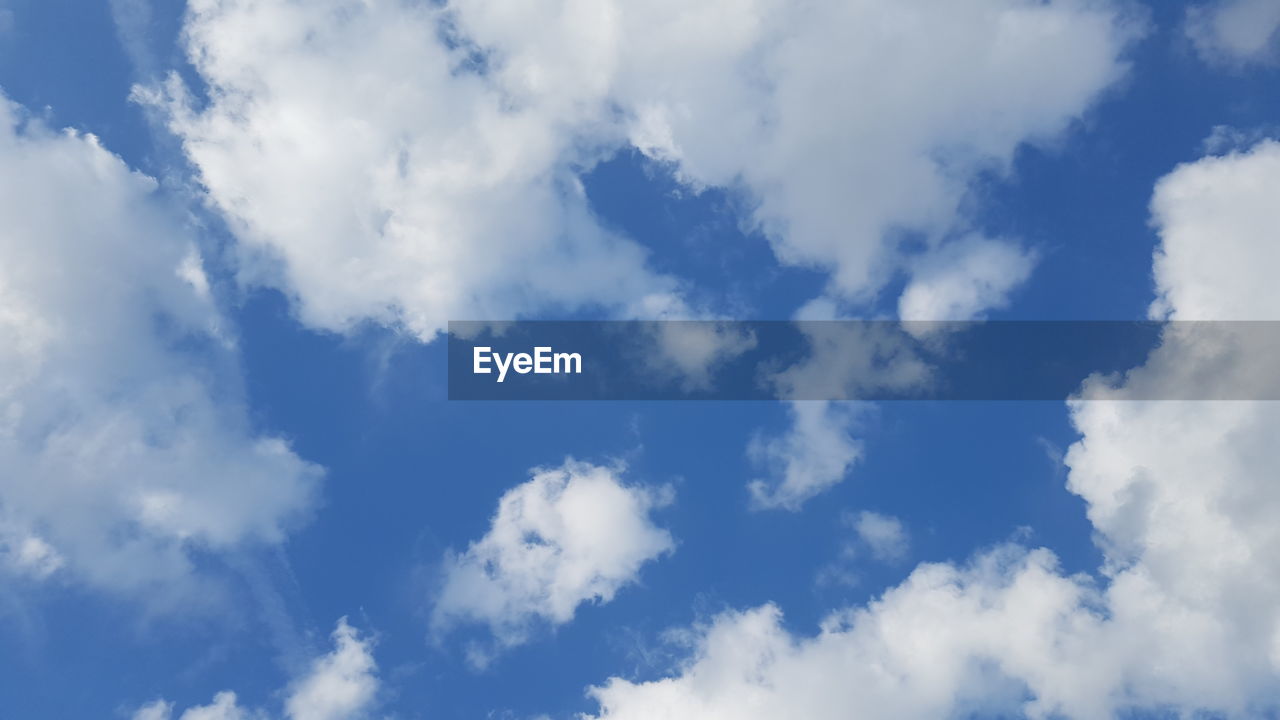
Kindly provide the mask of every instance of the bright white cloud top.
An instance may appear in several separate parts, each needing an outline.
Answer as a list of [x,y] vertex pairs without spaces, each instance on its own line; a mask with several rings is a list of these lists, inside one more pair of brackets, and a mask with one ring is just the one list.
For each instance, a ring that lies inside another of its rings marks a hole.
[[[197,111],[172,83],[171,121],[214,205],[229,221],[246,254],[281,260],[278,277],[260,278],[294,296],[302,319],[313,326],[341,330],[367,318],[431,339],[449,319],[505,319],[542,310],[600,304],[614,309],[672,293],[674,283],[647,273],[641,248],[600,228],[591,216],[571,164],[588,161],[602,141],[603,90],[577,74],[582,57],[554,57],[556,51],[586,52],[598,42],[591,18],[581,19],[571,43],[548,45],[536,67],[510,67],[495,78],[467,69],[481,50],[461,35],[449,39],[445,15],[430,3],[329,1],[304,4],[271,0],[232,3],[197,0],[190,5],[187,27],[191,59],[210,89],[210,105]],[[249,262],[246,266],[275,275],[274,264]],[[530,30],[514,13],[511,29]],[[139,96],[159,103],[159,96],[143,90]]]
[[[287,690],[284,702],[284,717],[290,720],[357,720],[368,717],[376,701],[380,683],[371,640],[359,634],[343,617],[339,620],[332,634],[333,650],[315,659],[307,673],[295,681]],[[243,707],[234,691],[218,692],[210,704],[188,708],[175,717],[173,703],[158,699],[138,709],[133,715],[134,720],[266,720],[274,715],[263,710]]]
[[[1268,560],[1280,553],[1280,487],[1275,480],[1280,409],[1267,402],[1125,402],[1126,385],[1110,390],[1118,400],[1078,401],[1071,404],[1071,420],[1084,437],[1067,452],[1068,487],[1084,499],[1106,557],[1101,588],[1089,578],[1062,576],[1050,551],[1008,546],[978,556],[968,565],[926,564],[867,607],[834,612],[815,637],[798,637],[782,627],[777,607],[723,614],[703,630],[696,652],[679,672],[665,679],[636,683],[616,677],[593,690],[601,719],[676,718],[936,718],[971,712],[1024,713],[1030,717],[1104,718],[1131,707],[1217,712],[1245,718],[1280,700],[1280,576]],[[1276,317],[1280,298],[1266,285],[1274,265],[1256,260],[1274,251],[1280,208],[1261,199],[1280,184],[1280,162],[1275,143],[1265,142],[1245,152],[1184,165],[1160,181],[1151,207],[1162,242],[1157,258],[1158,311],[1180,317],[1228,319]],[[1239,363],[1273,361],[1266,353],[1205,354],[1193,338],[1169,337],[1127,383],[1186,382],[1188,375],[1249,371]]]
[[1266,139],[1247,150],[1185,164],[1159,181],[1151,204],[1152,220],[1162,238],[1154,264],[1158,298],[1152,309],[1152,317],[1179,320],[1280,320],[1280,306],[1273,277],[1263,269],[1280,266],[1275,192],[1280,174],[1280,142]]
[[[667,164],[691,187],[719,186],[743,191],[755,202],[749,223],[767,234],[780,261],[829,270],[833,297],[865,301],[898,272],[923,274],[910,303],[942,293],[933,263],[912,261],[897,250],[902,231],[918,234],[928,249],[954,256],[946,241],[964,227],[963,198],[975,173],[1006,168],[1019,144],[1052,139],[1125,72],[1121,56],[1137,29],[1118,5],[1084,0],[818,3],[799,7],[773,0],[724,0],[710,4],[609,2],[557,4],[463,0],[442,8],[430,4],[330,0],[314,3],[193,0],[186,29],[189,57],[210,91],[208,104],[191,98],[176,78],[164,89],[140,89],[138,97],[164,107],[215,208],[226,217],[247,255],[281,262],[246,262],[245,277],[284,288],[308,324],[338,330],[368,318],[430,339],[448,318],[506,318],[584,306],[642,315],[672,302],[680,286],[649,271],[639,247],[600,228],[587,209],[575,172],[631,144]],[[1007,287],[990,279],[1023,253],[1014,246],[990,268],[980,253],[961,266],[975,278],[945,278],[946,304],[998,303]]]
[[[500,648],[524,643],[538,622],[559,626],[572,620],[578,607],[587,602],[608,603],[621,588],[637,581],[642,565],[674,550],[675,543],[670,533],[654,524],[650,512],[673,502],[673,490],[668,486],[654,488],[629,485],[621,481],[622,466],[601,466],[570,460],[557,468],[535,468],[530,480],[508,491],[501,499],[488,532],[461,553],[450,553],[445,560],[443,584],[432,612],[432,628],[441,633],[461,623],[487,624]],[[488,661],[488,651],[477,646],[471,650],[471,662],[482,665]]]
[[6,99],[0,98],[0,297],[0,499],[0,566],[34,578],[59,577],[109,591],[143,595],[158,602],[193,601],[192,558],[196,553],[230,551],[252,544],[276,544],[309,512],[321,471],[296,456],[284,441],[254,432],[243,405],[232,340],[222,329],[189,228],[158,196],[155,181],[132,171],[92,136],[51,130]]

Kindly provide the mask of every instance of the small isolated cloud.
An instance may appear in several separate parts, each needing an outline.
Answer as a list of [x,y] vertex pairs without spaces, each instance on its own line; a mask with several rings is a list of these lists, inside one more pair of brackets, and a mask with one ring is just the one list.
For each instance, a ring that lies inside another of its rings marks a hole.
[[910,546],[909,536],[904,526],[898,518],[869,511],[863,511],[855,515],[851,514],[846,516],[845,521],[856,533],[861,544],[867,548],[876,560],[887,563],[896,562],[905,558]]
[[[951,717],[1015,715],[1025,701],[1024,688],[1001,673],[1039,673],[1051,668],[1055,654],[1072,651],[1034,642],[1045,626],[1078,624],[1088,629],[1092,617],[1078,608],[1085,591],[1081,585],[1056,574],[1053,557],[1045,551],[1024,554],[1015,549],[1003,549],[964,568],[926,564],[867,608],[837,612],[828,617],[815,637],[797,636],[783,626],[781,610],[772,605],[722,614],[697,634],[693,657],[676,675],[647,683],[615,677],[589,691],[599,708],[594,720],[647,720],[651,718],[724,718],[758,720],[793,717],[809,720],[921,720]],[[1093,697],[1093,686],[1069,680],[1073,695]]]
[[1218,0],[1207,5],[1193,7],[1188,10],[1186,30],[1200,56],[1208,62],[1239,65],[1276,61],[1280,38],[1280,4],[1272,0]]
[[952,242],[926,255],[915,264],[910,280],[899,300],[899,316],[906,321],[966,321],[980,317],[985,311],[1004,307],[1008,304],[1009,293],[1027,280],[1036,261],[1032,253],[1012,242],[971,236],[962,240]]
[[838,557],[821,567],[816,574],[815,581],[818,588],[838,586],[852,587],[859,583],[858,565],[868,556],[875,561],[886,564],[899,563],[907,558],[910,547],[909,533],[901,521],[896,517],[869,511],[855,512],[843,512],[840,523],[853,532],[853,537],[840,541]]
[[[460,624],[487,624],[499,648],[522,644],[537,623],[561,625],[570,621],[581,603],[610,601],[620,588],[635,581],[643,564],[674,550],[675,544],[669,532],[654,525],[649,513],[673,501],[673,492],[669,487],[651,488],[628,485],[621,481],[622,466],[600,466],[569,459],[560,467],[535,469],[530,480],[503,494],[488,532],[461,553],[449,552],[445,560],[443,584],[433,610],[431,625],[438,634]],[[476,665],[486,664],[489,652],[477,646],[470,657]]]
[[862,443],[850,435],[850,430],[857,418],[857,405],[819,401],[792,402],[788,406],[790,426],[783,434],[772,437],[757,434],[748,445],[747,454],[752,462],[766,471],[767,477],[753,480],[747,486],[754,509],[780,509],[796,511],[808,500],[842,481],[862,455]]
[[348,625],[345,617],[340,619],[332,635],[334,651],[315,660],[309,673],[293,685],[285,704],[286,715],[293,720],[339,720],[355,717],[372,703],[378,689],[377,668],[372,655],[369,641],[361,638],[355,629]]
[[[356,720],[367,717],[374,704],[379,687],[376,664],[372,654],[372,641],[361,636],[343,617],[339,620],[332,634],[333,650],[315,659],[307,674],[297,679],[286,692],[283,717],[289,720]],[[274,715],[264,710],[242,706],[235,692],[223,691],[216,694],[210,704],[188,708],[175,720],[270,720]],[[132,716],[132,720],[174,720],[174,704],[159,698],[139,708]]]

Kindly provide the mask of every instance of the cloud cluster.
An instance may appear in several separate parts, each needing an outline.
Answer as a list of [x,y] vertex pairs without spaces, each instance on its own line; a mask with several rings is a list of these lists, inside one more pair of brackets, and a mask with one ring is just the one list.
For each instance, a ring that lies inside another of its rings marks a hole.
[[[715,315],[678,280],[651,270],[643,247],[602,227],[592,213],[578,177],[601,159],[631,146],[669,168],[688,188],[723,187],[747,197],[744,225],[767,236],[780,263],[818,268],[830,277],[823,301],[834,308],[870,301],[897,276],[909,277],[899,311],[915,319],[968,319],[1000,305],[1030,273],[1035,256],[1013,240],[986,239],[969,228],[964,204],[975,175],[1006,170],[1020,144],[1054,139],[1126,70],[1121,55],[1141,30],[1120,4],[1095,0],[981,0],[842,3],[722,0],[707,3],[462,0],[442,5],[396,1],[192,0],[185,28],[186,49],[208,97],[193,97],[175,75],[165,86],[140,88],[136,97],[164,110],[208,197],[238,238],[244,279],[284,289],[304,323],[341,331],[370,319],[430,341],[450,318],[506,319],[582,312],[630,317],[676,318]],[[759,507],[794,507],[842,479],[856,457],[855,442],[809,423],[755,453],[772,475],[751,485]],[[705,366],[741,348],[733,337],[673,338],[662,335],[674,365],[694,387],[705,378]]]
[[[1280,486],[1275,480],[1280,409],[1267,402],[1145,402],[1125,399],[1149,383],[1185,383],[1274,362],[1274,352],[1224,352],[1215,335],[1182,335],[1174,328],[1145,364],[1121,380],[1094,379],[1090,399],[1070,403],[1071,420],[1083,437],[1067,452],[1068,488],[1085,500],[1105,561],[1098,577],[1063,576],[1050,552],[1010,545],[980,554],[965,567],[928,563],[868,606],[833,613],[812,638],[785,630],[773,606],[723,615],[702,630],[694,655],[673,676],[643,683],[614,678],[592,690],[601,718],[875,718],[930,718],[987,714],[1024,714],[1030,717],[1105,718],[1135,707],[1240,717],[1269,716],[1280,704],[1280,574],[1272,560],[1280,551]],[[1245,152],[1184,165],[1159,182],[1151,208],[1162,241],[1157,257],[1157,314],[1180,318],[1274,318],[1280,311],[1280,297],[1267,290],[1280,207],[1262,200],[1280,184],[1276,145],[1266,141]]]
[[[610,601],[621,587],[636,581],[642,565],[675,549],[671,534],[653,524],[650,512],[673,501],[671,488],[650,488],[626,485],[620,478],[622,467],[607,467],[569,460],[559,467],[534,469],[532,479],[504,493],[488,532],[462,552],[446,556],[442,586],[432,613],[432,627],[438,634],[462,623],[487,624],[500,648],[522,644],[537,622],[558,625],[571,621],[579,604]],[[488,652],[475,646],[470,657],[477,666],[486,663]]]
[[[356,720],[367,717],[374,704],[379,687],[371,640],[362,637],[343,617],[339,620],[332,634],[334,650],[314,660],[309,671],[289,687],[284,703],[284,716],[290,720]],[[267,720],[272,716],[263,710],[243,707],[233,691],[218,692],[210,704],[187,708],[176,720]],[[163,700],[156,700],[140,708],[133,715],[133,720],[173,720],[174,704]]]
[[[718,0],[709,3],[464,0],[448,3],[252,0],[192,0],[185,29],[188,53],[209,97],[192,98],[179,80],[137,91],[140,99],[163,107],[214,207],[227,218],[246,255],[245,277],[281,287],[293,298],[304,322],[337,330],[369,318],[430,339],[449,318],[503,318],[589,309],[634,316],[680,300],[680,284],[649,270],[640,247],[601,228],[588,208],[577,176],[602,158],[631,145],[667,165],[690,187],[720,186],[739,190],[752,200],[747,224],[767,234],[781,262],[829,270],[833,297],[865,301],[898,272],[913,274],[918,264],[899,249],[906,234],[953,258],[946,241],[963,228],[963,197],[976,172],[1006,168],[1019,144],[1054,137],[1125,70],[1120,55],[1137,30],[1119,6],[1097,0],[803,3],[774,0]],[[988,278],[997,270],[981,252],[962,263],[977,279],[948,279],[946,288],[1000,295],[1007,287]],[[921,264],[921,282],[935,287],[939,260]],[[975,292],[950,302],[972,305]]]
[[64,577],[99,588],[173,601],[184,589],[195,554],[233,550],[251,543],[277,543],[310,509],[321,471],[297,457],[283,440],[258,433],[250,424],[242,400],[233,346],[212,299],[190,228],[159,198],[154,180],[134,172],[90,135],[53,131],[0,96],[0,296],[0,566],[34,578]]

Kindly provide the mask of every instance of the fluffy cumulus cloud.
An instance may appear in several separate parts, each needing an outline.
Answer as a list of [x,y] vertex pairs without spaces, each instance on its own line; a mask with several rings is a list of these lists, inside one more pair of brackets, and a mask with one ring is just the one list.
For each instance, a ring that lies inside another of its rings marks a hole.
[[[1005,168],[1019,144],[1055,136],[1124,70],[1120,55],[1136,31],[1118,5],[1098,0],[989,0],[827,3],[733,0],[706,3],[461,0],[447,4],[351,0],[193,0],[186,25],[187,50],[209,96],[193,99],[178,81],[139,90],[138,98],[163,106],[214,206],[226,216],[247,255],[245,276],[285,288],[308,323],[337,330],[369,318],[431,338],[448,318],[517,316],[584,307],[637,316],[679,303],[680,286],[646,269],[644,253],[634,244],[603,230],[592,216],[577,178],[582,169],[629,145],[669,165],[688,186],[730,186],[753,198],[749,224],[765,231],[781,261],[830,270],[834,297],[866,300],[894,275],[917,267],[896,249],[906,232],[940,253],[959,227],[967,184],[977,171]],[[1003,291],[980,255],[965,262],[976,280],[948,279],[966,304]]]
[[157,196],[156,182],[129,169],[92,136],[51,130],[0,96],[0,294],[0,567],[32,579],[63,577],[99,588],[160,598],[182,590],[195,554],[233,550],[249,543],[276,543],[308,511],[321,472],[295,455],[284,441],[254,431],[242,403],[233,345],[221,326],[190,230]]
[[1276,61],[1280,35],[1280,5],[1272,0],[1218,0],[1206,4],[1194,6],[1188,11],[1187,32],[1196,49],[1204,59],[1214,63],[1243,64]]
[[1158,295],[1152,314],[1155,318],[1181,320],[1280,320],[1280,309],[1272,277],[1261,269],[1280,265],[1280,246],[1277,242],[1277,211],[1274,199],[1280,176],[1280,141],[1264,140],[1247,149],[1183,165],[1159,181],[1152,203],[1152,221],[1160,232],[1162,242],[1154,264]]
[[[599,144],[609,66],[592,63],[591,52],[611,40],[597,25],[609,16],[609,7],[583,2],[528,67],[496,62],[455,28],[450,14],[435,3],[333,0],[305,4],[278,0],[197,0],[189,4],[186,34],[191,61],[209,87],[208,105],[194,108],[181,86],[138,91],[143,100],[170,103],[171,127],[180,137],[212,204],[225,215],[254,267],[294,297],[304,322],[338,331],[367,318],[431,339],[449,319],[495,319],[593,304],[611,308],[668,306],[674,285],[648,272],[640,248],[602,229],[591,216],[573,164],[588,161]],[[518,13],[511,13],[509,29],[536,35]]]
[[[503,494],[488,532],[461,553],[450,553],[445,560],[443,583],[432,614],[432,628],[438,633],[462,623],[487,624],[500,648],[523,643],[536,623],[559,625],[571,621],[579,605],[588,602],[609,602],[624,585],[635,582],[644,564],[674,550],[674,540],[667,531],[654,525],[650,512],[673,501],[671,487],[652,488],[629,485],[621,480],[622,467],[607,467],[569,460],[559,467],[534,469],[532,479]],[[488,650],[475,645],[470,659],[477,664],[486,663]]]
[[[703,630],[695,656],[679,675],[640,685],[616,678],[590,692],[600,706],[598,717],[614,720],[704,718],[708,720],[795,717],[831,720],[853,717],[912,720],[962,716],[967,712],[996,713],[1018,709],[1022,696],[1018,684],[1000,678],[1004,672],[1050,666],[1057,656],[1077,649],[1043,644],[1045,633],[1060,628],[1089,628],[1095,623],[1076,614],[1084,591],[1078,583],[1060,576],[1047,552],[1027,554],[1011,547],[981,558],[967,569],[943,565],[922,565],[902,584],[866,608],[832,614],[816,637],[798,638],[782,627],[780,610],[772,606],[721,615]],[[1067,687],[1072,695],[1086,695],[1084,686]]]
[[[1084,438],[1068,452],[1069,487],[1089,502],[1089,518],[1103,538],[1112,577],[1110,600],[1113,615],[1155,656],[1169,661],[1146,671],[1149,694],[1189,707],[1200,704],[1245,715],[1250,700],[1275,706],[1280,671],[1280,574],[1268,559],[1280,551],[1280,534],[1271,520],[1280,509],[1280,487],[1273,481],[1280,458],[1274,439],[1280,428],[1280,409],[1272,402],[1090,402],[1075,403],[1071,417]],[[1177,320],[1280,320],[1280,300],[1268,275],[1276,260],[1280,208],[1268,200],[1280,186],[1280,144],[1266,140],[1245,151],[1181,166],[1158,183],[1152,203],[1153,221],[1162,239],[1155,265],[1158,297],[1152,314]],[[1261,347],[1248,325],[1174,326],[1144,367],[1130,373],[1125,384],[1095,395],[1158,397],[1163,387],[1170,394],[1186,386],[1243,383],[1266,397],[1275,397],[1274,347]]]
[[[694,654],[672,676],[643,683],[614,678],[592,690],[600,718],[768,718],[793,715],[811,718],[928,718],[1005,713],[1037,717],[1104,718],[1137,706],[1187,714],[1203,711],[1234,718],[1271,716],[1280,705],[1280,574],[1271,560],[1280,552],[1280,486],[1273,480],[1280,455],[1274,439],[1280,428],[1280,408],[1269,402],[1194,402],[1126,400],[1127,396],[1151,397],[1151,388],[1252,372],[1258,364],[1274,364],[1274,352],[1239,352],[1236,335],[1171,329],[1146,364],[1119,381],[1095,379],[1090,398],[1070,403],[1071,420],[1083,437],[1067,452],[1068,487],[1083,499],[1106,561],[1097,576],[1063,576],[1050,552],[1009,545],[979,555],[967,565],[925,564],[868,606],[832,613],[816,636],[799,636],[783,627],[774,606],[722,615],[700,631]],[[1268,290],[1280,208],[1261,199],[1280,185],[1276,146],[1268,141],[1242,153],[1208,158],[1179,168],[1159,182],[1151,208],[1162,241],[1157,259],[1157,314],[1200,319],[1273,318],[1280,312],[1280,298]]]
[[[372,654],[372,641],[363,637],[342,618],[332,633],[333,650],[314,660],[308,672],[287,689],[284,704],[284,717],[290,720],[357,720],[367,717],[375,702],[379,686],[377,667]],[[217,693],[210,704],[188,708],[175,716],[173,703],[162,700],[156,700],[141,707],[132,716],[133,720],[249,720],[268,720],[274,715],[264,710],[242,706],[235,692],[224,691]]]

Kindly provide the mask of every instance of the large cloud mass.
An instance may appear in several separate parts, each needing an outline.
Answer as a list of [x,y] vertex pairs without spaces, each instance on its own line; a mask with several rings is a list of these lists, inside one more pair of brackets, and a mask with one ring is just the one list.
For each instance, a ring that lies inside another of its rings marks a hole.
[[[576,177],[581,170],[628,144],[668,164],[690,187],[721,186],[743,190],[755,204],[747,223],[765,231],[781,261],[830,270],[835,297],[866,300],[896,272],[914,272],[896,248],[905,229],[935,248],[962,226],[960,207],[974,172],[1005,167],[1020,143],[1053,137],[1123,72],[1120,53],[1134,34],[1133,24],[1111,4],[1092,0],[1000,0],[786,3],[769,0],[718,0],[712,3],[459,0],[445,6],[400,1],[192,0],[186,26],[188,53],[208,92],[207,101],[189,97],[180,82],[139,91],[148,102],[164,104],[212,204],[225,215],[249,255],[281,262],[246,263],[247,273],[294,295],[304,321],[339,330],[368,317],[430,339],[448,319],[511,317],[591,307],[640,316],[671,305],[681,288],[648,270],[639,247],[602,229],[590,213]],[[992,287],[984,258],[963,260],[979,279],[949,278],[950,288]]]
[[[1240,718],[1270,716],[1280,705],[1280,574],[1273,560],[1280,552],[1280,485],[1274,481],[1280,462],[1280,408],[1269,402],[1161,402],[1125,400],[1131,390],[1149,398],[1152,386],[1250,374],[1257,363],[1274,364],[1274,352],[1235,352],[1250,341],[1230,332],[1176,327],[1142,367],[1114,386],[1098,379],[1089,397],[1071,404],[1071,418],[1082,437],[1066,455],[1069,488],[1083,498],[1106,560],[1098,578],[1063,576],[1049,551],[1007,546],[980,555],[966,567],[928,563],[867,607],[833,613],[816,637],[799,637],[782,627],[776,607],[723,615],[704,628],[694,656],[671,677],[643,683],[615,678],[593,690],[601,718],[880,718],[937,718],[982,713],[1023,713],[1032,717],[1106,718],[1133,706],[1187,713],[1206,711]],[[1280,186],[1280,153],[1271,141],[1250,150],[1182,166],[1159,182],[1151,207],[1162,240],[1157,259],[1157,314],[1200,319],[1276,318],[1280,299],[1270,286],[1280,207],[1268,200]]]
[[310,507],[320,470],[299,459],[282,440],[257,434],[247,423],[230,341],[221,328],[190,232],[157,196],[155,181],[133,172],[89,135],[53,131],[0,97],[0,372],[0,566],[38,579],[60,573],[95,587],[160,596],[181,590],[196,552],[232,550],[248,543],[276,543]]

